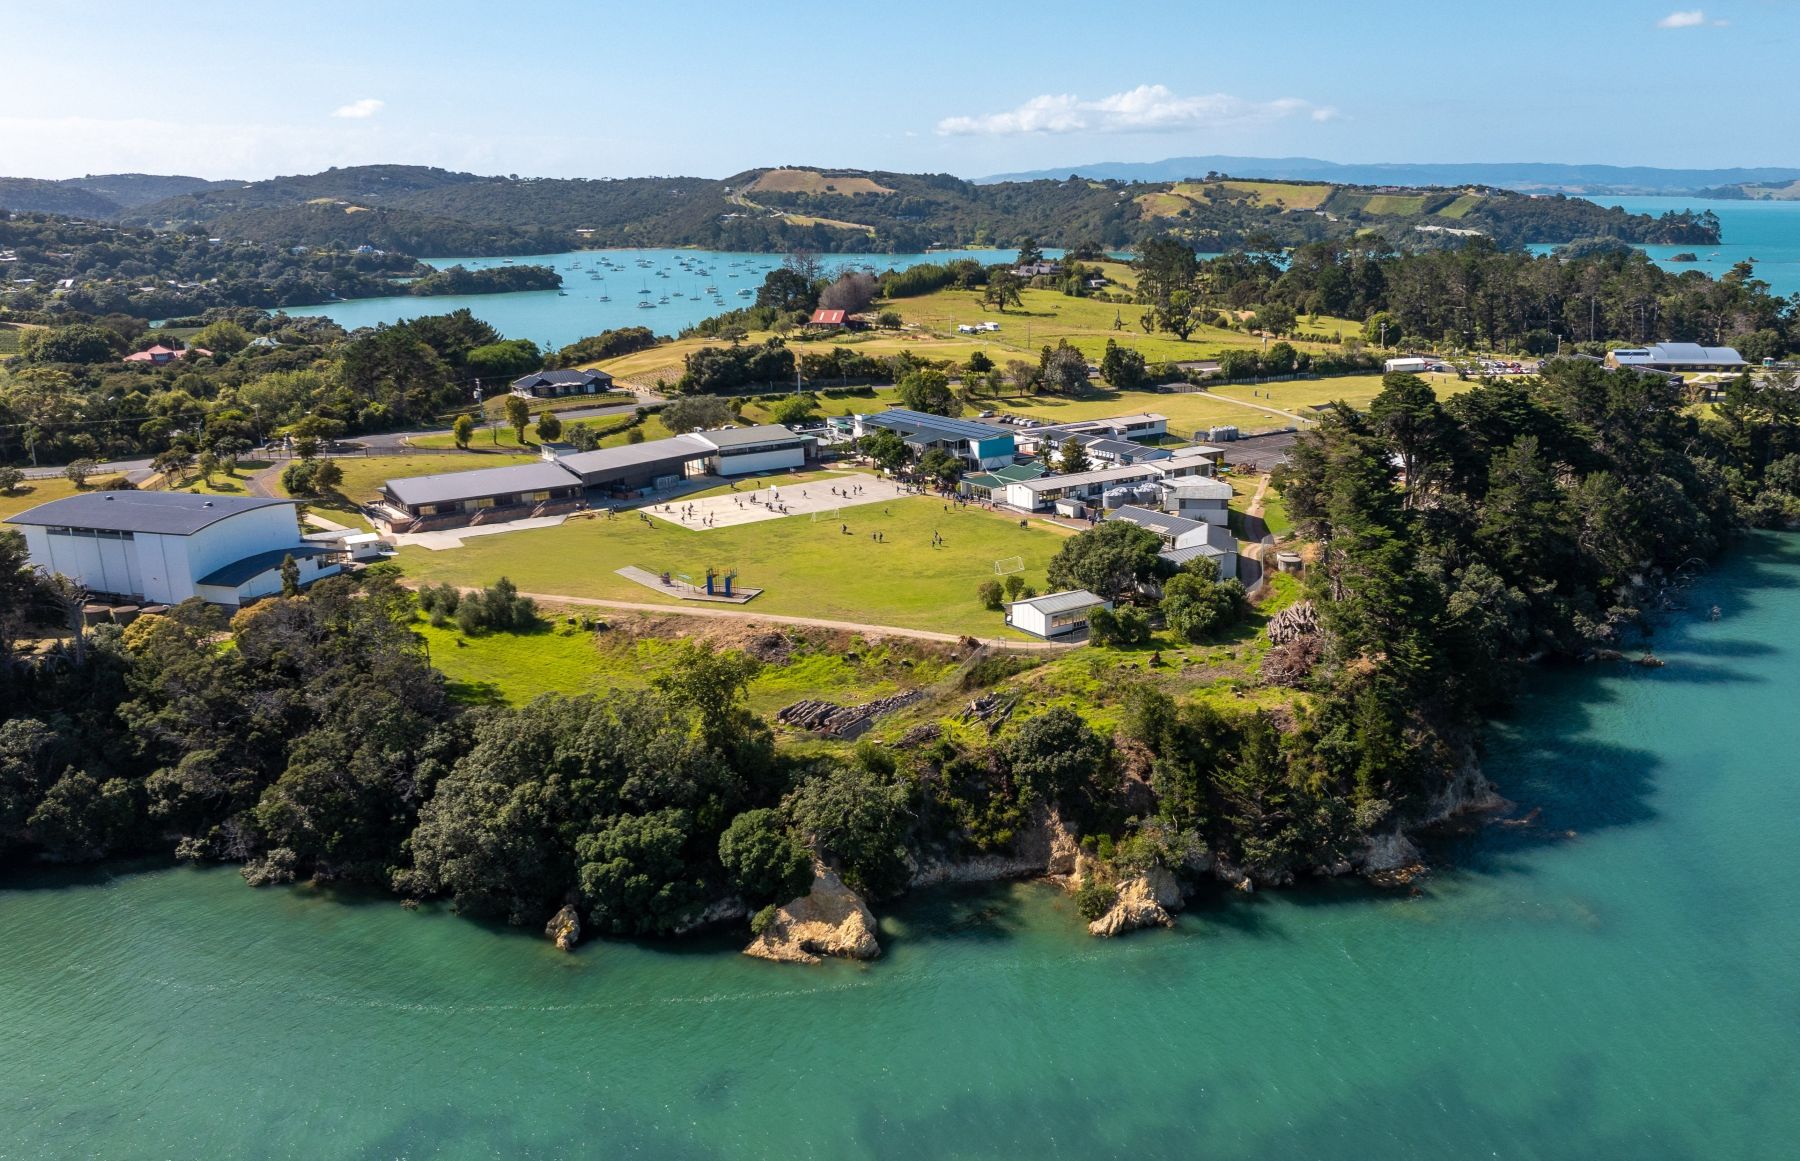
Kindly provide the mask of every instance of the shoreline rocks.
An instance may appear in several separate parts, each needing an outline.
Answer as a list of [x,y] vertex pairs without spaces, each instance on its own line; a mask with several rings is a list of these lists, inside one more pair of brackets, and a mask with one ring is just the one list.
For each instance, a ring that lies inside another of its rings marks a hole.
[[768,926],[744,949],[744,954],[777,962],[816,964],[826,955],[865,960],[876,959],[883,953],[875,935],[876,921],[863,900],[846,886],[835,871],[821,863],[814,864],[814,882],[810,892],[778,908]]
[[1148,926],[1173,926],[1174,920],[1171,911],[1179,909],[1184,898],[1173,874],[1165,868],[1153,867],[1149,871],[1119,884],[1117,901],[1109,911],[1088,925],[1089,934],[1099,937],[1109,938]]
[[581,926],[578,913],[572,904],[565,904],[546,924],[545,935],[554,942],[558,949],[566,952],[572,950],[580,938]]

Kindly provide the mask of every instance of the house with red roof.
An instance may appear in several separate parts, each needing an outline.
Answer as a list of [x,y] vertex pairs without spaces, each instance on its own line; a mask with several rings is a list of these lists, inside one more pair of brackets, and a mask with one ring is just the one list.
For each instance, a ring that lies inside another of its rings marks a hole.
[[187,348],[171,347],[159,343],[147,349],[125,356],[123,362],[146,363],[157,366],[163,366],[181,357],[211,357],[212,351],[199,347]]
[[834,329],[840,329],[847,326],[847,311],[840,309],[816,309],[807,324],[810,327]]

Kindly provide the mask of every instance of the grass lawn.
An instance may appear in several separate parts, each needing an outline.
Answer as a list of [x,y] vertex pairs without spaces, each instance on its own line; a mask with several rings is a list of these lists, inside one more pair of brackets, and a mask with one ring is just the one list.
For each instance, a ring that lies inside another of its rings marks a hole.
[[[552,610],[546,610],[549,621],[541,631],[523,634],[497,633],[466,637],[452,626],[435,629],[421,620],[414,628],[428,643],[432,663],[448,677],[452,694],[465,702],[521,704],[543,693],[576,694],[642,689],[670,669],[680,650],[680,638],[671,634],[647,635],[634,630],[645,621],[630,614],[602,616],[613,628],[598,633],[583,630]],[[767,663],[748,689],[751,709],[765,716],[806,697],[848,704],[870,700],[943,679],[956,667],[928,646],[917,648],[906,642],[869,643],[856,638],[853,649],[839,648],[833,634],[803,635],[786,663]]]
[[[1054,423],[1109,417],[1149,411],[1168,417],[1170,430],[1184,434],[1218,425],[1234,425],[1246,433],[1284,428],[1294,424],[1287,416],[1270,411],[1260,412],[1214,396],[1225,396],[1225,391],[1170,393],[1114,390],[1095,382],[1080,396],[1074,398],[1050,395],[978,399],[977,406],[1004,415],[1023,415]],[[1249,403],[1262,403],[1245,387],[1240,397]],[[1279,407],[1284,405],[1271,398],[1268,404]],[[1228,399],[1241,398],[1234,393]]]
[[[1087,647],[1054,656],[1014,680],[1013,687],[1025,690],[1025,702],[1036,712],[1056,705],[1072,709],[1100,729],[1119,726],[1128,692],[1138,685],[1152,685],[1185,702],[1207,702],[1224,713],[1236,714],[1294,704],[1306,697],[1291,690],[1262,686],[1256,679],[1258,664],[1270,646],[1264,631],[1269,618],[1299,597],[1301,588],[1296,578],[1282,574],[1272,578],[1270,595],[1242,624],[1203,644],[1191,644],[1159,630],[1148,645],[1126,648]],[[956,733],[956,724],[945,722],[946,733]]]
[[[1037,522],[1020,529],[1016,519],[973,509],[944,511],[943,502],[925,496],[887,503],[864,505],[843,512],[852,535],[842,535],[838,523],[797,516],[733,527],[694,531],[653,518],[648,525],[629,512],[616,520],[574,519],[560,526],[469,538],[460,549],[437,551],[405,546],[398,557],[409,575],[418,579],[484,587],[505,574],[527,592],[684,605],[614,574],[623,565],[699,576],[709,567],[740,570],[740,585],[766,589],[745,611],[994,636],[1008,635],[1000,614],[983,609],[975,598],[978,584],[993,577],[995,559],[1023,556],[1027,580],[1043,590],[1045,567],[1066,534]],[[942,532],[946,547],[931,547],[932,532]],[[869,540],[875,529],[886,534],[884,543]]]
[[[530,412],[534,417],[547,410],[554,412],[631,404],[636,404],[638,397],[631,392],[615,390],[604,394],[573,396],[545,399],[531,399]],[[483,400],[483,411],[488,416],[505,421],[505,406],[509,392]]]

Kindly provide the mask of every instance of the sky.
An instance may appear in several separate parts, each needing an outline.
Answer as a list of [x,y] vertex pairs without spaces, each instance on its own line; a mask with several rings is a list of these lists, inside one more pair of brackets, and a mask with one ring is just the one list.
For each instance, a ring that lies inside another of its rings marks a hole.
[[725,175],[782,163],[965,175],[1205,154],[1314,157],[1343,162],[1566,162],[1698,167],[1800,164],[1786,82],[1800,37],[1800,0],[1737,0],[1701,7],[1620,0],[1479,0],[1475,4],[1176,1],[1134,6],[1059,0],[866,4],[460,0],[291,0],[278,6],[207,0],[0,0],[0,175],[56,178],[112,171],[252,179],[381,161],[533,176]]

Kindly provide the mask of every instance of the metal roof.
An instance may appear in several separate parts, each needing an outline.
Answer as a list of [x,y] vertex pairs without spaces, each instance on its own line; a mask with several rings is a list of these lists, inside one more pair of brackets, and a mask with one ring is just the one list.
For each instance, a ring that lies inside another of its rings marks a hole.
[[1108,514],[1108,518],[1122,520],[1155,531],[1164,536],[1173,537],[1206,528],[1206,523],[1133,505],[1124,505]]
[[720,449],[728,447],[757,444],[801,442],[807,437],[799,436],[786,426],[777,424],[765,424],[748,427],[712,430],[693,433],[695,437],[705,441]]
[[384,490],[401,504],[409,506],[460,501],[514,493],[580,486],[580,481],[557,462],[540,462],[468,471],[391,479],[384,482]]
[[90,529],[168,535],[190,535],[229,517],[277,505],[293,506],[293,501],[261,497],[239,497],[173,492],[106,490],[46,502],[6,519],[11,524],[76,527]]
[[906,425],[918,430],[939,432],[962,439],[981,440],[1014,435],[1012,431],[980,422],[942,416],[904,408],[892,408],[885,411],[862,416],[864,424],[873,423],[882,427]]
[[535,372],[521,377],[513,381],[512,387],[528,389],[533,386],[568,384],[583,385],[594,380],[604,380],[609,383],[613,381],[613,377],[604,371],[567,369]]
[[1119,481],[1147,481],[1157,477],[1159,473],[1155,471],[1155,464],[1142,465],[1128,465],[1080,473],[1061,475],[1047,475],[1037,479],[1018,481],[1018,485],[1035,492]]
[[1103,437],[1086,437],[1085,450],[1121,461],[1144,462],[1172,458],[1169,451],[1130,441]]
[[1695,343],[1679,342],[1653,344],[1647,348],[1622,348],[1611,351],[1615,363],[1624,364],[1673,364],[1687,366],[1701,366],[1740,367],[1747,364],[1738,351],[1729,347],[1707,347]]
[[197,585],[230,587],[235,588],[258,576],[280,567],[286,557],[293,556],[296,560],[330,554],[338,549],[312,544],[300,544],[284,549],[263,552],[226,565],[196,581]]
[[696,435],[683,434],[663,439],[559,456],[557,463],[585,477],[607,472],[620,471],[664,461],[686,461],[703,458],[718,449]]
[[1160,482],[1161,487],[1178,495],[1196,496],[1206,499],[1230,499],[1234,493],[1232,486],[1226,482],[1207,476],[1168,477]]
[[1208,558],[1223,557],[1225,553],[1224,549],[1208,544],[1201,544],[1178,549],[1166,549],[1158,553],[1158,557],[1178,567],[1194,559],[1203,557]]
[[1022,464],[1017,463],[996,469],[990,474],[1002,481],[1008,483],[1040,478],[1048,473],[1049,469],[1039,461],[1030,461]]
[[1037,597],[1013,602],[1011,607],[1027,606],[1046,614],[1054,614],[1102,605],[1107,601],[1084,589],[1047,594]]

